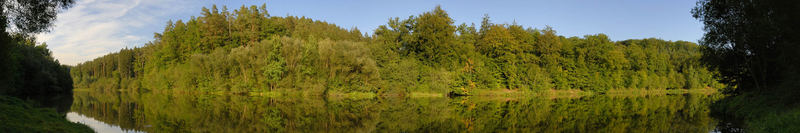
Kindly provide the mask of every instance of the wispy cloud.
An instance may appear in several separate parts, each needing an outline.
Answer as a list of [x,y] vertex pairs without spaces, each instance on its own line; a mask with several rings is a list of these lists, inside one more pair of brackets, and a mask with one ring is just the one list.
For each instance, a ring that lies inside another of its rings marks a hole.
[[144,43],[151,40],[154,32],[159,32],[167,20],[181,18],[170,18],[193,10],[186,10],[186,8],[192,8],[201,6],[188,1],[169,1],[137,0],[126,1],[108,0],[87,0],[83,1],[79,1],[71,8],[59,14],[56,22],[50,33],[45,33],[37,35],[38,41],[48,43],[48,48],[52,50],[55,58],[59,60],[62,64],[75,65],[82,62],[90,60],[126,47],[130,47],[140,46]]

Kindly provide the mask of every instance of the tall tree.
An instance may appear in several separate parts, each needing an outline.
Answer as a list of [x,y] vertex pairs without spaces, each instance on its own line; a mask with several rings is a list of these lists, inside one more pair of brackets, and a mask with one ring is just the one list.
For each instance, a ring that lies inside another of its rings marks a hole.
[[69,8],[74,2],[71,0],[1,0],[0,5],[0,34],[0,72],[0,94],[21,95],[31,95],[46,94],[52,92],[71,92],[72,87],[72,83],[71,79],[68,75],[68,68],[61,65],[51,57],[50,51],[46,49],[46,45],[42,44],[37,46],[34,39],[31,35],[32,34],[48,31],[56,17],[59,10]]
[[411,52],[418,54],[423,60],[436,62],[439,61],[445,61],[447,57],[453,57],[455,53],[453,50],[454,48],[455,32],[456,28],[453,24],[453,20],[449,16],[439,5],[433,10],[419,15],[414,22],[413,26],[413,31],[411,34],[413,41],[405,46]]
[[11,31],[19,32],[24,34],[32,33],[47,32],[53,21],[54,21],[59,10],[68,8],[75,2],[72,0],[2,0],[0,3],[0,28],[5,29],[11,28]]
[[[779,0],[767,1],[739,0],[701,0],[692,12],[693,16],[705,24],[704,29],[706,33],[700,42],[706,47],[703,59],[720,72],[721,81],[732,87],[728,92],[735,93],[754,91],[769,90],[787,83],[798,81],[800,72],[800,48],[800,37],[800,16],[800,2]],[[796,84],[790,88],[797,88]]]

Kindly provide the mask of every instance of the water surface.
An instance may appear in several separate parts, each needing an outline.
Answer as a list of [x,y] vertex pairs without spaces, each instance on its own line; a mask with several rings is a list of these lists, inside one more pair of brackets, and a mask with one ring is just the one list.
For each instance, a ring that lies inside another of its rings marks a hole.
[[712,132],[718,123],[709,116],[709,103],[713,100],[712,96],[698,94],[655,96],[616,97],[602,95],[574,98],[525,98],[505,97],[501,98],[481,97],[437,98],[381,98],[359,99],[307,97],[262,97],[256,96],[144,93],[75,92],[71,112],[66,115],[73,121],[82,121],[99,131],[132,132],[318,132],[492,132],[500,131],[505,132]]

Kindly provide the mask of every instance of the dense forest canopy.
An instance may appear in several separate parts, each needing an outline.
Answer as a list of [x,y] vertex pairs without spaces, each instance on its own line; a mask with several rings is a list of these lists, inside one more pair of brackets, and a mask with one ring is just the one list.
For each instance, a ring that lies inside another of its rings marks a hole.
[[213,91],[228,91],[239,92],[277,90],[298,90],[324,94],[330,91],[345,92],[369,92],[383,94],[402,94],[410,92],[453,92],[467,94],[478,89],[506,89],[530,91],[553,89],[565,90],[572,89],[597,92],[604,92],[610,89],[690,89],[723,87],[712,76],[716,72],[710,71],[698,61],[701,57],[700,46],[687,41],[666,41],[654,38],[613,41],[603,34],[569,37],[560,36],[550,27],[543,29],[526,28],[521,25],[492,23],[487,15],[478,28],[473,24],[455,24],[446,12],[438,6],[430,11],[403,19],[391,17],[387,24],[375,29],[373,35],[365,35],[357,29],[344,29],[335,25],[302,17],[289,16],[283,17],[270,16],[263,6],[244,6],[232,11],[214,6],[202,9],[201,16],[167,23],[163,32],[155,34],[155,39],[141,47],[124,49],[75,66],[71,72],[77,88]]

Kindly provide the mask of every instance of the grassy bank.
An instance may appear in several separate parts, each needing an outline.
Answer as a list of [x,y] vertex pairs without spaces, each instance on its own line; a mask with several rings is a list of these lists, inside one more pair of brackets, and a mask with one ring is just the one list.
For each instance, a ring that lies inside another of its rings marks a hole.
[[[551,89],[539,91],[514,90],[506,89],[482,90],[475,90],[470,92],[471,96],[494,97],[537,97],[560,98],[573,98],[594,95],[623,96],[655,96],[673,94],[686,94],[690,93],[695,94],[710,94],[717,93],[716,89],[707,88],[705,89],[633,89],[611,89],[604,93],[600,93],[575,89],[565,90],[557,90]],[[447,93],[415,92],[409,93],[409,97],[445,97]]]
[[93,132],[93,130],[85,125],[76,123],[69,122],[63,114],[57,113],[54,109],[46,108],[36,108],[24,101],[16,98],[4,96],[0,96],[0,132]]
[[777,93],[765,94],[755,94],[749,93],[740,95],[732,96],[727,97],[713,104],[712,105],[712,115],[718,118],[725,119],[734,123],[739,123],[738,128],[743,128],[748,132],[753,132],[758,133],[763,132],[767,133],[778,132],[793,132],[800,131],[800,105],[796,102],[799,98],[786,94]]

